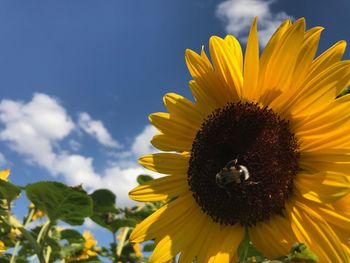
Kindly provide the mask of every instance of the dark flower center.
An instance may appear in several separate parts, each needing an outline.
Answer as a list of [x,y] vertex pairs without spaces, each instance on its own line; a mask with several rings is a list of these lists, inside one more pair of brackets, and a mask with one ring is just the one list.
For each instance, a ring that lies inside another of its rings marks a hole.
[[203,123],[193,143],[188,172],[188,183],[196,201],[203,211],[209,215],[216,223],[233,225],[239,222],[243,225],[253,225],[260,221],[266,220],[275,214],[283,215],[285,200],[292,194],[294,177],[299,170],[298,163],[299,156],[297,139],[289,130],[289,122],[282,119],[270,109],[261,107],[254,103],[248,103],[238,102],[229,104],[222,108],[216,109]]

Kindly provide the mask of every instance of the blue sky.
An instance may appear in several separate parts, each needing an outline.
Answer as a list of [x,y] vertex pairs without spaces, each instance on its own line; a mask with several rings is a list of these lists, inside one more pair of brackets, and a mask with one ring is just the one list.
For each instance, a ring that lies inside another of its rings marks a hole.
[[[191,97],[186,85],[190,79],[184,60],[184,50],[189,48],[199,51],[202,45],[207,45],[210,35],[224,36],[228,33],[233,33],[244,41],[253,16],[259,15],[262,42],[266,42],[270,33],[285,18],[306,17],[308,27],[320,25],[325,27],[320,45],[321,51],[341,39],[350,40],[348,11],[350,7],[349,0],[339,0],[333,3],[323,0],[296,1],[231,0],[225,1],[203,0],[104,0],[18,1],[0,1],[0,85],[2,93],[0,100],[0,166],[12,168],[11,181],[21,185],[42,180],[59,180],[73,185],[81,183],[88,189],[107,187],[117,193],[119,205],[131,204],[126,194],[135,183],[136,175],[145,172],[135,161],[141,155],[153,151],[148,142],[155,131],[148,124],[148,113],[164,110],[161,97],[168,92],[174,92]],[[26,204],[17,202],[16,211],[22,211]]]

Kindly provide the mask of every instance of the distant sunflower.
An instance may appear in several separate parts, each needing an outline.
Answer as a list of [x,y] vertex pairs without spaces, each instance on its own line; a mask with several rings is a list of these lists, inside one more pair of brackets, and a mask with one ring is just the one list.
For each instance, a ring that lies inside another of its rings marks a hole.
[[130,239],[133,243],[155,238],[156,246],[150,262],[166,262],[180,252],[179,262],[190,262],[194,257],[199,262],[233,262],[237,257],[237,249],[247,230],[254,245],[266,255],[272,258],[287,254],[294,242],[302,242],[315,252],[322,263],[350,262],[350,194],[350,95],[337,97],[350,83],[350,61],[341,61],[346,45],[344,41],[340,41],[316,58],[315,57],[322,28],[315,27],[305,31],[305,19],[300,19],[293,23],[288,20],[281,24],[269,41],[260,57],[256,19],[251,26],[244,58],[238,40],[230,35],[223,39],[215,36],[211,37],[209,47],[211,62],[203,50],[198,54],[190,50],[186,50],[186,62],[193,79],[189,84],[195,102],[173,93],[165,95],[164,102],[170,113],[155,113],[150,115],[150,121],[161,133],[152,138],[152,144],[159,149],[171,153],[157,153],[141,157],[139,162],[148,169],[169,175],[137,187],[130,192],[130,198],[139,201],[172,200],[135,227]]
[[10,169],[7,169],[0,171],[0,180],[7,181],[8,181],[8,178],[10,173]]
[[76,255],[67,257],[66,260],[68,262],[79,261],[83,261],[87,260],[92,257],[96,257],[101,248],[95,246],[98,244],[93,235],[90,231],[84,231],[83,234],[84,242],[82,250]]

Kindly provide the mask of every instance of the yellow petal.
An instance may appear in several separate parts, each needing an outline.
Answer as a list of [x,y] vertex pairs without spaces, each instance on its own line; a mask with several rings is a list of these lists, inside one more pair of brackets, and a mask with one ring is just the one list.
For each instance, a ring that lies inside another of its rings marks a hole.
[[[209,225],[208,223],[208,226],[203,236],[204,238],[201,245],[200,249],[197,255],[197,260],[199,263],[203,263],[208,262],[208,258],[212,255],[211,251],[214,249],[213,246],[214,242],[212,241],[216,241],[216,236],[219,232],[220,230],[220,226],[219,224],[215,224]],[[209,218],[210,222],[212,222],[211,218]]]
[[89,240],[94,239],[94,238],[93,234],[89,231],[85,230],[82,235],[83,235],[83,236],[85,240]]
[[263,82],[259,83],[259,87],[265,92],[261,94],[260,100],[264,105],[268,105],[277,97],[269,90],[283,91],[287,89],[291,83],[294,69],[304,38],[305,24],[305,19],[299,19],[292,25],[282,37],[281,40],[277,43],[274,51],[271,55],[269,62],[266,66],[266,71],[263,77]]
[[276,215],[271,218],[267,221],[258,223],[254,226],[249,229],[249,234],[253,244],[269,258],[275,258],[279,256],[288,254],[289,250],[296,241],[296,238],[290,225],[290,221],[286,218],[282,216]]
[[186,195],[182,196],[171,202],[165,205],[159,209],[136,226],[130,236],[130,242],[136,243],[145,241],[146,240],[157,239],[161,239],[170,233],[168,231],[172,231],[178,227],[186,224],[188,218],[186,218],[195,212],[196,205],[190,193]]
[[91,256],[96,256],[97,254],[98,253],[92,250],[87,250],[86,252],[89,256],[93,257]]
[[189,87],[196,101],[196,105],[199,109],[202,112],[203,116],[207,116],[209,114],[215,109],[220,107],[220,105],[225,105],[218,102],[215,100],[215,96],[213,96],[202,87],[199,82],[193,80],[189,82]]
[[264,76],[267,66],[272,55],[276,47],[276,46],[280,41],[283,36],[286,32],[291,26],[291,21],[289,20],[285,20],[274,33],[268,42],[262,53],[260,61],[260,67],[259,65],[260,70],[259,75],[260,75],[261,80],[263,75]]
[[317,51],[321,33],[325,29],[322,27],[314,27],[306,32],[302,46],[296,62],[293,77],[294,75],[293,81],[296,86],[302,81],[308,72]]
[[[229,99],[229,94],[228,90],[223,87],[223,84],[212,67],[212,66],[208,64],[207,58],[204,58],[195,52],[191,50],[187,49],[185,55],[186,63],[190,73],[196,83],[201,91],[206,93],[211,99],[214,103],[215,108],[221,105],[225,105]],[[201,102],[198,97],[197,99],[199,103]]]
[[204,46],[202,46],[201,50],[201,54],[200,54],[204,62],[207,64],[208,68],[213,69],[212,65],[204,49]]
[[344,216],[348,218],[350,218],[350,195],[346,195],[346,196],[335,202],[332,205],[337,212]]
[[324,135],[330,133],[349,122],[350,113],[347,109],[350,101],[350,96],[348,95],[339,98],[331,101],[323,106],[316,112],[307,116],[294,117],[291,123],[291,128],[298,138],[302,138],[306,136],[317,136],[324,137]]
[[346,244],[342,243],[342,248],[343,246],[344,251],[346,251],[346,252],[349,256],[350,258],[350,248],[349,244]]
[[195,239],[192,245],[191,244],[191,249],[187,249],[181,252],[178,263],[185,263],[190,262],[194,259],[193,258],[197,256],[197,262],[204,262],[202,258],[202,257],[206,255],[204,252],[206,252],[206,249],[204,244],[210,239],[210,234],[211,230],[213,227],[213,222],[211,218],[204,214],[200,216],[203,217],[204,223],[203,221],[203,226],[200,232],[195,238]]
[[136,243],[132,245],[134,251],[137,258],[141,258],[143,256],[142,251],[142,249],[140,243]]
[[230,48],[225,41],[218,37],[214,36],[210,38],[209,47],[210,53],[213,63],[214,68],[222,82],[227,85],[223,88],[228,90],[229,94],[230,101],[238,101],[241,96],[242,90],[243,78],[242,73],[240,69],[239,63],[232,54],[231,46]]
[[175,119],[181,120],[182,123],[185,123],[195,127],[198,131],[200,127],[204,117],[202,114],[195,106],[192,102],[180,95],[173,93],[169,93],[164,96],[163,100],[165,105],[169,111],[170,115]]
[[244,97],[249,100],[253,101],[257,98],[256,93],[257,84],[259,75],[259,45],[257,29],[257,18],[255,18],[252,24],[249,35],[245,54],[244,67],[244,76],[243,91]]
[[349,132],[348,125],[341,125],[337,129],[327,132],[329,133],[322,134],[322,136],[303,136],[300,140],[300,150],[306,152],[324,150],[322,149],[341,148],[350,148],[350,136]]
[[155,153],[157,154],[152,154],[143,156],[139,159],[139,163],[146,168],[150,170],[165,174],[187,174],[188,165],[189,157],[183,155],[171,153]]
[[191,196],[193,206],[191,209],[193,213],[189,217],[180,219],[183,222],[178,222],[178,225],[171,229],[166,236],[159,241],[156,246],[153,253],[150,258],[150,262],[166,262],[171,259],[176,255],[183,250],[192,250],[192,244],[197,241],[196,238],[203,228],[208,227],[202,223],[205,221],[205,216],[199,208],[194,202],[193,198]]
[[[315,151],[311,151],[307,152],[308,151],[301,152],[301,161],[306,164],[309,162],[327,162],[326,166],[327,165],[329,165],[329,169],[330,167],[333,162],[335,166],[337,163],[350,162],[350,149],[343,148],[345,149],[324,149]],[[325,167],[319,167],[322,169]],[[315,168],[317,167],[316,165]]]
[[188,69],[191,75],[194,79],[201,78],[207,75],[211,72],[212,72],[212,68],[210,64],[208,64],[208,60],[199,55],[195,52],[193,50],[187,49],[185,53],[185,57]]
[[0,240],[0,254],[1,256],[3,252],[6,252],[6,247],[3,241]]
[[344,250],[338,237],[334,231],[329,225],[325,219],[315,212],[314,208],[306,206],[302,203],[295,201],[286,204],[286,211],[290,218],[292,228],[299,242],[305,243],[307,247],[314,252],[318,257],[320,262],[325,262],[340,263],[349,262],[350,259]]
[[232,259],[236,256],[238,247],[243,239],[245,233],[244,229],[241,225],[237,224],[233,226],[219,226],[214,235],[212,241],[211,239],[212,245],[208,251],[207,256],[205,262],[216,263],[228,262],[232,262]]
[[330,203],[335,201],[347,195],[350,191],[350,183],[347,179],[348,176],[340,173],[328,172],[320,172],[315,174],[306,174],[302,173],[297,175],[294,179],[294,183],[297,189],[303,197],[309,200],[320,203]]
[[208,262],[215,263],[228,262],[232,262],[236,255],[239,244],[242,242],[244,235],[244,229],[241,225],[237,224],[236,225],[227,227],[228,228],[222,227],[221,231],[218,232],[217,237],[217,243],[216,249],[211,253],[213,253],[209,258]]
[[9,170],[11,169],[6,169],[1,171],[0,172],[0,180],[7,181],[8,181],[8,177],[11,171]]
[[304,80],[309,71],[313,61],[313,59],[317,51],[319,41],[321,33],[323,29],[322,27],[316,27],[307,31],[304,36],[304,40],[295,64],[293,75],[292,89],[285,90],[281,95],[272,102],[271,101],[270,107],[278,111],[282,116],[290,111],[290,99],[297,95],[303,87]]
[[231,52],[233,55],[233,59],[237,61],[239,68],[241,71],[242,73],[243,69],[243,55],[241,46],[239,42],[235,37],[231,35],[227,35],[224,39],[230,48]]
[[187,181],[187,176],[184,175],[180,176],[168,176],[157,179],[151,181],[141,185],[135,188],[129,192],[129,197],[136,201],[146,202],[150,202],[166,200],[172,197],[176,197],[185,193],[189,191]]
[[175,151],[179,152],[186,151],[191,151],[192,145],[194,143],[188,140],[182,140],[174,137],[170,135],[161,134],[157,134],[152,138],[151,143],[153,146],[161,150],[166,151]]
[[350,218],[343,215],[337,210],[330,206],[318,206],[317,211],[327,222],[340,229],[346,236],[348,239],[348,233],[350,226]]
[[291,108],[293,115],[308,115],[312,114],[316,112],[323,106],[335,99],[338,94],[348,85],[350,78],[350,61],[342,61],[335,64],[331,67],[325,70],[319,74],[313,79],[305,85],[305,89],[298,96],[293,99],[293,104]]
[[160,131],[165,134],[167,134],[175,136],[175,137],[190,140],[192,141],[194,137],[198,130],[198,129],[199,128],[194,125],[187,123],[181,122],[181,119],[175,118],[168,113],[161,112],[155,113],[149,115],[149,119],[152,124]]
[[306,82],[314,78],[318,73],[323,71],[330,67],[341,60],[346,48],[346,42],[344,41],[339,41],[327,50],[324,52],[313,61],[311,68],[306,79]]

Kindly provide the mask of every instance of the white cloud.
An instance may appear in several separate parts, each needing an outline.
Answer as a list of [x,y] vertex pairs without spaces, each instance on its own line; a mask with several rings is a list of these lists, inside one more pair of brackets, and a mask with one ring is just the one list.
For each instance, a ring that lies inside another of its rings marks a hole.
[[83,226],[84,229],[93,230],[100,229],[101,227],[89,218],[85,218],[85,220]]
[[69,141],[69,146],[73,151],[77,151],[81,148],[81,144],[77,141],[72,139],[70,140]]
[[150,143],[151,140],[153,136],[157,133],[158,133],[157,129],[153,126],[148,124],[140,134],[136,136],[131,147],[131,152],[136,156],[140,156],[156,152],[156,150]]
[[139,174],[147,174],[157,178],[162,175],[148,170],[140,166],[137,162],[137,160],[140,156],[156,152],[156,149],[151,145],[150,141],[157,131],[152,125],[146,125],[140,134],[136,135],[132,142],[129,150],[115,154],[118,160],[110,162],[110,166],[104,172],[102,179],[102,185],[110,189],[117,194],[117,202],[119,206],[120,204],[127,205],[136,204],[128,198],[128,192],[133,188],[137,186],[137,182],[136,179]]
[[[122,154],[118,160],[110,163],[108,167],[99,172],[95,169],[92,157],[88,157],[74,153],[70,153],[68,149],[62,149],[61,141],[69,137],[76,127],[71,118],[57,100],[47,95],[38,93],[33,96],[32,101],[26,102],[7,100],[0,101],[0,122],[5,126],[0,132],[0,140],[5,141],[11,149],[23,156],[32,164],[38,165],[48,170],[51,175],[56,176],[63,176],[66,182],[71,185],[83,184],[84,187],[90,191],[100,188],[108,188],[117,194],[118,205],[122,206],[134,204],[136,203],[128,199],[128,191],[137,185],[136,179],[139,174],[151,174],[157,177],[160,175],[148,171],[137,164],[136,160],[139,155],[155,152],[149,142],[151,138],[155,133],[155,129],[150,126],[146,126],[142,132],[133,139],[129,150]],[[84,118],[90,123],[98,123],[98,126],[104,129],[102,122]],[[108,142],[116,142],[109,137]],[[73,144],[77,145],[81,143],[75,141]],[[68,148],[71,143],[72,139],[68,143]],[[109,134],[106,129],[104,134]]]
[[4,123],[5,129],[0,132],[0,139],[9,142],[12,149],[19,153],[23,154],[28,157],[33,161],[47,168],[52,167],[56,158],[53,149],[55,143],[64,138],[73,130],[74,124],[71,119],[66,113],[63,107],[54,99],[44,94],[37,93],[29,103],[19,102],[8,100],[2,100],[0,103],[0,121]]
[[217,16],[225,22],[227,33],[233,34],[246,42],[251,24],[254,17],[258,15],[259,29],[259,41],[261,46],[265,46],[273,32],[274,32],[283,20],[288,19],[294,19],[284,11],[275,13],[271,10],[271,6],[276,0],[264,1],[266,0],[228,0],[219,4],[216,11]]
[[85,157],[80,155],[74,154],[68,154],[62,153],[64,154],[57,154],[55,162],[51,168],[51,170],[62,174],[66,177],[66,179],[70,184],[77,185],[82,183],[84,187],[86,187],[90,189],[94,188],[98,188],[102,187],[101,178],[97,174],[94,169],[93,164],[93,159],[89,157]]
[[140,134],[136,135],[131,144],[129,148],[124,151],[116,152],[110,152],[109,155],[114,159],[108,161],[111,167],[116,166],[121,167],[119,168],[139,167],[136,160],[143,155],[150,154],[158,151],[152,146],[150,142],[153,136],[159,131],[151,125],[146,125]]
[[79,114],[79,119],[78,123],[81,128],[87,133],[92,136],[96,138],[98,142],[105,146],[115,148],[119,148],[122,146],[115,140],[114,140],[108,131],[104,126],[102,122],[98,120],[93,120],[88,113],[83,112]]
[[128,198],[128,193],[130,190],[138,185],[136,179],[138,175],[143,174],[147,174],[157,178],[161,175],[150,171],[138,166],[126,168],[122,168],[118,166],[114,166],[105,170],[104,175],[102,179],[102,183],[103,187],[112,190],[117,196],[117,206],[131,205],[136,203],[132,201]]

